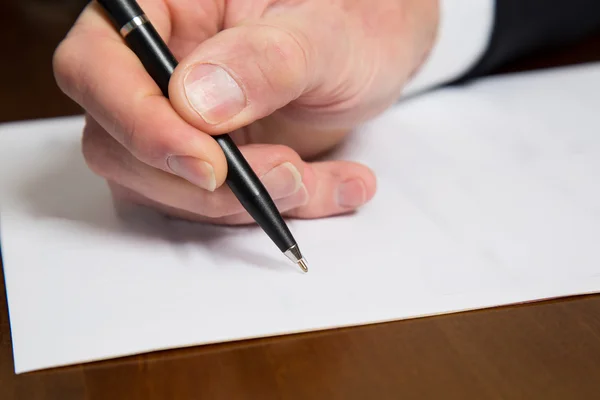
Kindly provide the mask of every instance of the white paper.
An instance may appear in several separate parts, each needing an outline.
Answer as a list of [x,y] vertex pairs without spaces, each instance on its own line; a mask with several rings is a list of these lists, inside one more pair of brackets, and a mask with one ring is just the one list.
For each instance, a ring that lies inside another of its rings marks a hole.
[[403,102],[359,130],[336,157],[364,161],[377,172],[380,188],[373,202],[354,215],[315,221],[290,221],[290,226],[310,263],[310,273],[302,274],[282,256],[261,230],[254,228],[209,227],[167,219],[146,210],[133,209],[117,215],[104,181],[89,172],[80,153],[81,117],[3,125],[0,129],[0,228],[16,373],[170,348],[387,321],[600,291],[600,63],[558,70],[494,78],[462,88],[448,88]]

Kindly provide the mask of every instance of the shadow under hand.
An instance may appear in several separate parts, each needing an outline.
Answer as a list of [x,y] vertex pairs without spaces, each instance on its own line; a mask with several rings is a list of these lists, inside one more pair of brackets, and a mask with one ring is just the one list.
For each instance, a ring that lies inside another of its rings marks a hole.
[[285,262],[253,251],[236,247],[230,239],[236,236],[245,235],[258,228],[254,226],[228,227],[191,222],[170,218],[146,207],[114,200],[105,181],[91,172],[84,161],[78,142],[52,150],[60,154],[53,162],[40,167],[40,173],[30,180],[22,183],[20,197],[31,214],[38,219],[64,220],[81,225],[83,231],[114,237],[138,237],[151,245],[154,241],[168,242],[174,245],[191,244],[201,246],[223,262],[236,260],[261,268],[285,270]]
[[[20,198],[24,200],[28,209],[36,218],[45,219],[67,220],[81,225],[86,229],[91,229],[108,235],[115,234],[132,233],[163,236],[159,231],[152,229],[146,229],[162,219],[156,214],[135,212],[133,207],[128,218],[123,207],[113,202],[110,192],[104,180],[95,175],[88,169],[82,157],[78,143],[67,145],[61,144],[65,147],[52,149],[61,156],[54,158],[54,162],[43,165],[36,176],[22,184]],[[125,225],[118,224],[116,216],[120,216]]]

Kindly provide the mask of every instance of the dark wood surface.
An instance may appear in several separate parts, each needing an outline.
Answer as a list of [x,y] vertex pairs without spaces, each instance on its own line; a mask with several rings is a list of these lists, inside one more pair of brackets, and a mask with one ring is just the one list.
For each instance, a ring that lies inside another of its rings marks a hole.
[[[600,296],[589,296],[353,328],[168,351],[18,375],[14,375],[9,321],[3,276],[0,276],[0,400],[28,399],[128,399],[404,399],[600,399]],[[0,43],[2,47],[0,107],[0,122],[80,113],[80,109],[58,92],[52,77],[51,54],[83,5],[82,1],[4,0],[0,5]],[[568,49],[538,55],[506,67],[503,72],[600,59],[600,36]]]

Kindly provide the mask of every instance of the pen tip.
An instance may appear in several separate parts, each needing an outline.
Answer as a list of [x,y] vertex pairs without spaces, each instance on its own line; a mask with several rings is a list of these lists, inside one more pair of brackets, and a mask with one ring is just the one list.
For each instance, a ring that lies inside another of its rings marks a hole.
[[305,274],[306,272],[307,274],[308,270],[306,260],[303,258],[298,261],[298,264]]
[[291,261],[295,263],[301,268],[304,273],[308,273],[308,269],[306,261],[302,255],[297,245],[295,244],[286,251],[284,253]]

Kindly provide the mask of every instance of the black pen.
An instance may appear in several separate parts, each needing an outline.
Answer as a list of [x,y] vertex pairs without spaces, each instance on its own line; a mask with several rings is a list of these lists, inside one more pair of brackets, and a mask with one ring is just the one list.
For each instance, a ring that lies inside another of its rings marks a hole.
[[[266,189],[228,134],[213,136],[222,149],[226,157],[228,168],[226,182],[242,205],[282,252],[292,261],[300,266],[304,272],[308,271],[306,261],[303,257],[295,240]],[[161,90],[164,96],[168,98],[168,87],[170,78],[177,65],[177,61],[174,57],[141,8],[135,0],[98,0],[99,4],[105,9],[129,47],[137,56]]]

